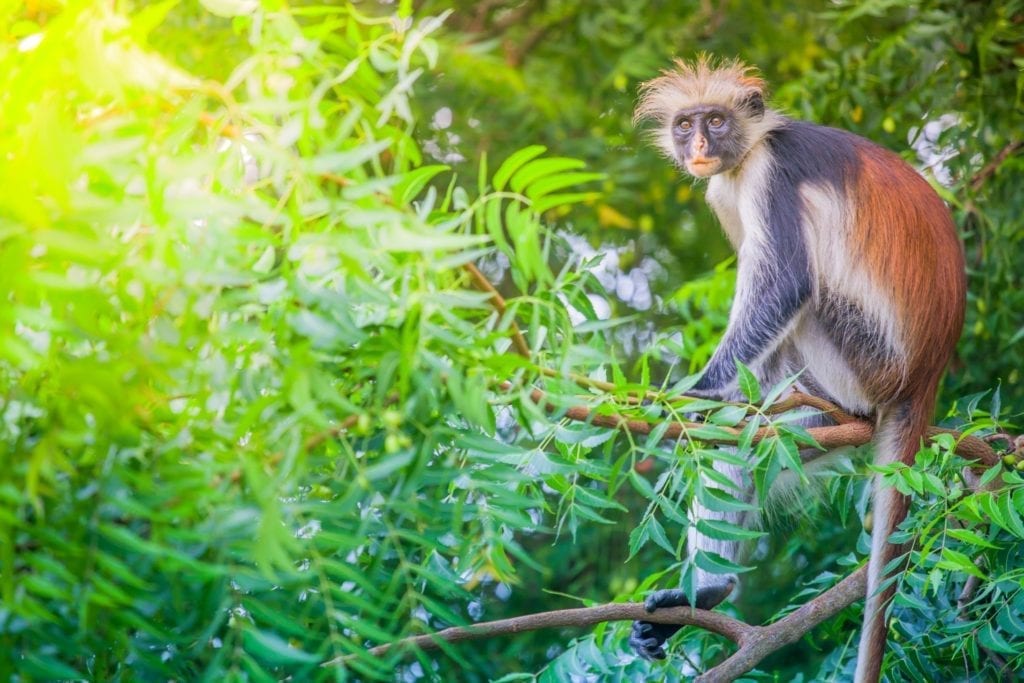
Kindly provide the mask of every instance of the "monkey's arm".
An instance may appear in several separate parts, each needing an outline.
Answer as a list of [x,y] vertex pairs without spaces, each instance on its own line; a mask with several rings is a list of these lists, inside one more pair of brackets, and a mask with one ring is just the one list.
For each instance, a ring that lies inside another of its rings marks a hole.
[[806,250],[797,225],[792,226],[772,225],[766,245],[749,240],[740,247],[736,293],[725,334],[695,387],[693,393],[720,398],[730,390],[737,376],[736,359],[750,366],[767,357],[780,343],[802,307],[811,295],[812,282]]

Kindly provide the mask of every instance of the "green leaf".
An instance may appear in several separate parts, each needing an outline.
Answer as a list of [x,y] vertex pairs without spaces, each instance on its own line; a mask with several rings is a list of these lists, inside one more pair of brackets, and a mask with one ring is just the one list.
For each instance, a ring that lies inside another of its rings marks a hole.
[[775,450],[780,462],[787,468],[797,473],[801,478],[801,480],[806,481],[804,474],[803,467],[798,448],[791,437],[787,435],[779,435],[774,441]]
[[534,212],[541,214],[553,208],[570,205],[583,202],[591,201],[601,196],[599,192],[580,192],[578,193],[565,193],[548,195],[532,203],[531,207]]
[[557,190],[561,190],[572,186],[603,179],[606,175],[599,173],[562,173],[540,179],[530,183],[525,192],[530,199],[536,200],[548,195]]
[[766,532],[748,529],[742,527],[723,520],[702,519],[697,522],[697,530],[704,535],[717,540],[734,541],[743,541],[755,539],[767,536]]
[[730,430],[714,425],[707,423],[702,424],[702,425],[688,429],[687,434],[692,438],[719,441],[731,442],[737,440],[737,434]]
[[530,184],[539,179],[554,174],[560,174],[564,171],[578,169],[586,166],[582,160],[560,157],[550,157],[531,161],[522,166],[512,177],[509,183],[510,187],[514,192],[523,193]]
[[429,252],[451,250],[461,250],[473,248],[488,242],[490,236],[452,233],[441,229],[428,232],[410,229],[400,224],[392,223],[378,226],[377,239],[378,248],[391,252]]
[[254,629],[246,629],[243,635],[243,640],[246,650],[255,657],[270,664],[312,664],[319,663],[320,657],[293,647],[275,634]]
[[1011,634],[1019,638],[1024,638],[1024,616],[1008,605],[1002,608],[997,616],[997,622],[1000,626]]
[[991,623],[985,623],[979,631],[978,636],[979,642],[985,647],[990,650],[1005,654],[1018,655],[1020,650],[1007,641],[1004,636],[994,629]]
[[599,496],[585,487],[577,487],[574,491],[576,499],[584,503],[595,507],[619,510],[626,513],[629,509],[613,499],[606,498]]
[[753,442],[754,437],[759,429],[758,421],[754,420],[750,420],[744,427],[737,441],[737,448],[740,453],[744,453],[749,450]]
[[628,476],[636,491],[640,493],[645,498],[652,501],[656,500],[657,495],[648,481],[634,469],[630,467]]
[[713,424],[722,426],[733,427],[739,424],[747,415],[747,410],[744,406],[733,405],[726,406],[711,414],[708,419]]
[[963,572],[981,579],[985,579],[986,577],[983,572],[979,569],[971,559],[962,553],[948,548],[943,548],[941,554],[941,560],[935,564],[938,568],[947,569]]
[[658,545],[671,554],[675,554],[675,550],[669,541],[664,529],[660,522],[653,516],[649,518],[648,527],[651,539]]
[[23,656],[23,670],[27,674],[49,680],[87,680],[88,678],[73,668],[61,661],[50,656],[28,653]]
[[627,559],[633,558],[642,547],[646,545],[650,538],[649,522],[646,520],[638,525],[630,532],[629,539],[629,554]]
[[402,205],[411,203],[414,198],[418,196],[423,189],[435,176],[451,168],[445,165],[426,165],[404,174],[399,182],[394,186],[393,193],[396,203]]
[[695,563],[700,569],[713,574],[723,574],[744,573],[752,569],[732,562],[715,553],[702,550],[698,550],[695,559]]
[[995,549],[999,547],[988,541],[973,531],[965,528],[951,528],[946,531],[947,535],[970,545],[986,548]]
[[761,391],[759,383],[755,375],[737,358],[735,362],[738,374],[737,379],[740,390],[751,403],[757,403],[760,401]]
[[743,502],[725,491],[716,488],[708,487],[702,487],[698,489],[698,499],[703,506],[715,512],[734,512],[755,511],[759,509],[756,506]]
[[548,149],[544,146],[540,145],[532,145],[519,150],[508,157],[496,171],[492,180],[492,184],[496,191],[500,191],[504,190],[506,185],[513,174],[528,162],[544,153]]
[[393,143],[389,140],[380,141],[367,143],[344,152],[329,152],[309,158],[304,162],[307,173],[321,175],[329,173],[342,175],[362,165],[368,161],[376,158]]
[[688,412],[704,412],[713,409],[721,408],[724,404],[720,401],[716,401],[707,399],[691,399],[680,407]]
[[381,455],[369,466],[363,472],[364,476],[370,481],[379,481],[387,478],[397,471],[406,467],[412,460],[415,454],[411,451],[407,450],[389,455]]
[[1022,519],[1021,512],[1013,502],[1011,494],[1007,492],[1003,492],[998,497],[998,503],[1001,511],[1006,522],[1005,528],[1019,538],[1024,538],[1024,522]]
[[200,3],[210,12],[218,16],[227,18],[251,14],[255,12],[259,7],[259,0],[200,0]]
[[799,372],[786,378],[774,385],[764,397],[761,403],[762,407],[766,409],[774,404],[781,395],[791,388],[794,383],[799,377]]

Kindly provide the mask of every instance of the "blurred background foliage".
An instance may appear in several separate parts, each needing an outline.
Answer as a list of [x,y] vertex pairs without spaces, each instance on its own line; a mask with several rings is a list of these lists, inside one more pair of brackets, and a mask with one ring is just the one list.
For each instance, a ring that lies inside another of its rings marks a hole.
[[[535,679],[680,679],[708,666],[728,649],[720,639],[697,633],[678,640],[668,665],[641,663],[624,648],[625,625],[599,627],[593,633],[543,632],[402,656],[368,657],[364,647],[453,624],[642,595],[647,588],[673,585],[684,560],[685,510],[715,452],[566,422],[539,410],[527,393],[541,384],[556,403],[591,403],[599,410],[630,410],[624,394],[582,389],[569,371],[629,387],[680,388],[711,352],[727,317],[732,278],[729,250],[695,186],[658,157],[630,122],[638,82],[698,50],[741,57],[765,71],[777,106],[799,117],[856,131],[898,152],[925,172],[953,209],[964,239],[971,279],[968,323],[940,405],[948,421],[984,433],[1013,428],[1022,396],[1022,87],[1024,3],[1017,0],[571,2],[554,0],[342,3],[223,0],[176,2],[5,1],[0,10],[0,338],[0,675],[13,680]],[[897,602],[889,680],[996,679],[999,667],[1023,665],[1022,480],[1014,471],[989,471],[1006,484],[1002,494],[965,492],[946,442],[888,476],[918,498],[908,526],[921,540]],[[864,558],[864,467],[852,467],[824,492],[827,511],[783,519],[784,533],[759,541],[734,613],[758,623],[801,603]],[[856,606],[765,662],[751,678],[791,680],[846,677],[858,627]],[[465,266],[471,262],[499,286],[510,308],[499,315]],[[780,470],[778,441],[751,450],[760,468]],[[955,603],[968,575],[987,579],[967,609]],[[530,358],[511,352],[508,334],[515,319],[525,334]],[[726,409],[715,424],[736,424]]]

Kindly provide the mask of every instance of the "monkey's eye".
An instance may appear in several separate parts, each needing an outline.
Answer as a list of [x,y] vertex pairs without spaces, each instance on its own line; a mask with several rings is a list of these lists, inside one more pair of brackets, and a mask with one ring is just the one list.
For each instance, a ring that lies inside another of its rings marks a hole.
[[723,118],[719,116],[713,116],[709,121],[709,125],[714,128],[718,128],[722,126],[724,122]]
[[691,121],[687,119],[683,119],[678,122],[678,127],[682,130],[689,130],[693,127]]

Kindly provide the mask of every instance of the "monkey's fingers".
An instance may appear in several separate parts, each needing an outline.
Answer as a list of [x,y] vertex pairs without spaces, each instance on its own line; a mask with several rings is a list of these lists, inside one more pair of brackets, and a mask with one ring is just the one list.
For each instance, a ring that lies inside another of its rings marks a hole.
[[[663,646],[668,637],[679,628],[671,625],[654,624],[637,620],[633,625],[629,640],[629,644],[638,655],[646,660],[666,659],[666,655]],[[671,630],[664,628],[669,626]]]
[[690,605],[685,592],[682,589],[665,589],[655,591],[646,597],[644,603],[645,611],[652,612],[659,608],[681,606],[685,606]]

